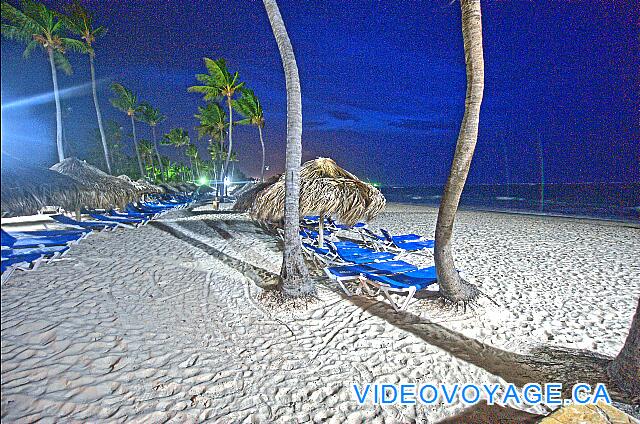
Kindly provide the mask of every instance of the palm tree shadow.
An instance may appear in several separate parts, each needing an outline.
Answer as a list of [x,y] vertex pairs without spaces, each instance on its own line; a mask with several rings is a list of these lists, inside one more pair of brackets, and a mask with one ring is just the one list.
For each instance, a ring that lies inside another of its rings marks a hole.
[[597,383],[604,383],[612,399],[618,401],[632,404],[638,399],[633,399],[629,394],[619,390],[607,375],[606,369],[612,358],[588,351],[548,346],[544,346],[533,350],[528,354],[520,354],[506,351],[465,336],[436,323],[431,322],[407,311],[395,312],[387,302],[381,302],[361,296],[348,297],[353,304],[386,321],[398,328],[411,333],[428,343],[446,351],[459,359],[477,366],[509,382],[521,386],[530,383],[544,384],[551,382],[559,382],[563,384],[563,395],[570,398],[572,386],[578,382],[590,384],[593,388]]

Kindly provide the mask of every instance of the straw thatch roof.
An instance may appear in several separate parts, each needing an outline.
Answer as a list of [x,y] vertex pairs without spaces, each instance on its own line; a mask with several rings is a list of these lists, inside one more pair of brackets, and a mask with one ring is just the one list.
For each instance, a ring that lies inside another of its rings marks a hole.
[[54,165],[50,169],[68,176],[81,183],[94,189],[95,196],[90,203],[91,207],[98,208],[124,207],[127,203],[138,200],[140,194],[134,185],[124,180],[107,174],[95,167],[87,163],[76,158],[68,158]]
[[233,206],[233,211],[245,212],[249,211],[253,204],[258,194],[262,191],[274,184],[279,180],[281,174],[270,177],[267,181],[258,183],[248,183],[241,188],[241,192]]
[[[352,225],[361,220],[371,220],[384,208],[386,201],[381,192],[371,185],[360,180],[356,176],[341,168],[330,158],[319,158],[303,164],[300,173],[301,181],[300,204],[300,215],[319,214],[331,216],[348,225]],[[252,205],[250,212],[253,218],[264,221],[277,222],[283,218],[284,208],[285,182],[282,175],[277,182],[259,193]]]
[[136,181],[131,179],[129,176],[123,174],[116,177],[133,185],[137,191],[141,194],[152,194],[163,193],[164,191],[162,188],[147,181],[142,178]]
[[3,215],[15,216],[35,214],[45,206],[58,206],[68,210],[74,210],[88,204],[95,195],[93,190],[69,177],[50,170],[44,167],[29,165],[10,156],[3,154],[1,172],[1,209]]

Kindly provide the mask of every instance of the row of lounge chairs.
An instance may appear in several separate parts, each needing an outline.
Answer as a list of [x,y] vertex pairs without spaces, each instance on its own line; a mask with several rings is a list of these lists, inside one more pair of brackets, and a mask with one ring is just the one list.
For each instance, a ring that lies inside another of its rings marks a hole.
[[[323,224],[325,240],[320,246],[317,228],[319,217],[306,217],[301,222],[302,226],[300,232],[304,251],[309,259],[322,266],[327,277],[336,282],[348,296],[359,294],[375,295],[381,292],[396,311],[405,310],[417,291],[423,290],[437,282],[435,267],[419,268],[405,261],[398,259],[398,255],[405,252],[431,253],[434,247],[434,241],[425,239],[416,234],[392,235],[387,230],[382,230],[380,235],[373,232],[364,223],[359,223],[352,227],[336,223],[329,218]],[[335,235],[340,231],[347,231],[360,238],[340,239]],[[397,302],[392,295],[406,294],[404,301]],[[355,289],[348,287],[355,283]]]
[[169,210],[188,207],[194,202],[190,197],[177,195],[171,196],[166,195],[151,202],[140,202],[136,204],[128,204],[124,211],[99,211],[83,210],[92,219],[80,221],[62,214],[51,215],[52,219],[62,226],[62,228],[52,229],[7,232],[1,229],[2,260],[1,264],[2,282],[6,281],[15,270],[27,271],[36,269],[42,264],[57,260],[64,256],[72,246],[97,231],[111,231],[121,228],[133,228],[142,226]]

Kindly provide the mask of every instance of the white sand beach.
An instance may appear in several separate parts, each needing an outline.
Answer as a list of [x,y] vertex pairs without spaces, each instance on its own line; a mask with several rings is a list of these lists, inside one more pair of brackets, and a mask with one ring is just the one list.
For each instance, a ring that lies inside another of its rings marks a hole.
[[[488,296],[466,311],[451,309],[424,292],[404,313],[395,313],[386,301],[360,296],[346,298],[337,286],[317,272],[317,300],[299,311],[274,308],[257,300],[262,290],[220,257],[225,255],[277,274],[282,257],[275,239],[254,226],[245,214],[175,211],[142,228],[95,234],[83,241],[61,260],[27,273],[15,273],[1,288],[1,417],[3,422],[220,422],[323,422],[434,423],[463,412],[465,405],[357,405],[352,383],[504,383],[547,382],[554,373],[572,375],[573,370],[597,367],[599,355],[614,357],[623,346],[640,293],[640,228],[611,222],[466,211],[459,212],[455,230],[455,252],[459,269]],[[387,228],[393,233],[413,232],[432,238],[437,210],[428,207],[391,204],[370,226]],[[559,367],[547,371],[530,363],[529,358],[554,357]],[[403,256],[417,265],[432,265],[431,257]],[[537,406],[527,412],[543,414],[549,410]]]

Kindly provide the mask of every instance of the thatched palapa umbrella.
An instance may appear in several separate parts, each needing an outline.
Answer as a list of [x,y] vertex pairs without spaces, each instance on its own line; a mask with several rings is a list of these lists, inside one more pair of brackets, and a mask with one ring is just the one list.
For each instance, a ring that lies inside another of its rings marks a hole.
[[248,183],[241,188],[241,192],[233,206],[233,211],[244,212],[249,211],[254,203],[258,194],[279,181],[281,174],[270,177],[267,181],[262,182],[252,183]]
[[69,210],[74,210],[90,202],[95,196],[94,190],[80,183],[69,177],[39,166],[28,165],[8,155],[3,154],[1,172],[1,208],[3,216],[6,214],[11,216],[30,215],[38,213],[44,206],[57,206]]
[[163,193],[164,189],[147,181],[143,179],[140,179],[136,181],[131,179],[129,176],[123,174],[116,177],[133,185],[136,190],[141,194],[152,194]]
[[[300,173],[301,180],[300,203],[300,215],[320,214],[320,236],[319,243],[323,243],[323,227],[325,216],[331,216],[348,225],[353,225],[360,220],[370,221],[384,208],[386,201],[381,192],[371,185],[360,180],[356,176],[341,168],[330,158],[319,158],[303,164]],[[250,211],[253,218],[265,221],[277,222],[283,218],[284,212],[285,182],[282,175],[276,183],[258,193]]]
[[87,163],[76,158],[67,158],[60,162],[54,165],[50,169],[68,176],[81,183],[94,189],[96,196],[88,206],[96,208],[108,209],[114,207],[123,208],[127,203],[138,200],[140,194],[134,185],[124,180],[107,174],[95,167]]

